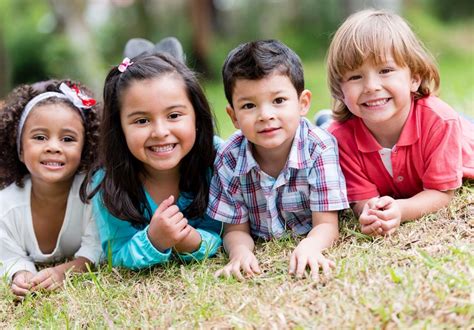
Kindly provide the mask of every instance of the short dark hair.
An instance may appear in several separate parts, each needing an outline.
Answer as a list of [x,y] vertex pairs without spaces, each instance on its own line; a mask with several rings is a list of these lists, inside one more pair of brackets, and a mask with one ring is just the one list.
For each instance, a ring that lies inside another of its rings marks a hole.
[[281,74],[288,76],[296,90],[299,97],[304,89],[304,76],[302,64],[298,55],[292,50],[284,44],[276,40],[259,40],[242,44],[230,51],[226,59],[222,68],[222,72],[225,94],[230,105],[232,106],[232,97],[235,84],[238,79],[243,79],[256,80],[261,79],[271,74],[276,71]]
[[203,215],[207,207],[209,191],[209,176],[215,156],[215,151],[213,142],[214,132],[214,120],[209,104],[194,72],[181,62],[166,53],[141,54],[132,59],[133,64],[127,67],[123,73],[116,67],[112,68],[106,78],[103,93],[104,102],[103,113],[103,120],[101,124],[99,150],[99,161],[88,176],[88,181],[93,182],[93,172],[99,168],[103,168],[105,173],[102,182],[86,197],[90,199],[99,191],[103,203],[110,213],[119,219],[126,221],[137,227],[142,227],[148,223],[152,215],[140,178],[143,171],[143,164],[132,155],[128,148],[120,120],[121,104],[124,94],[134,82],[157,78],[169,75],[177,75],[183,80],[187,95],[194,109],[196,120],[196,130],[196,140],[190,152],[181,160],[179,188],[180,192],[192,193],[194,198],[190,205],[183,212],[188,219]]

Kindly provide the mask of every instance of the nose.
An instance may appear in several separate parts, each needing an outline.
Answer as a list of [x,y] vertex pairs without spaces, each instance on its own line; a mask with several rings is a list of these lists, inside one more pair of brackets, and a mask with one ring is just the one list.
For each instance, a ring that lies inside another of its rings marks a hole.
[[46,152],[49,153],[60,153],[62,150],[62,148],[59,140],[55,139],[49,139],[46,145]]
[[275,118],[275,114],[274,109],[271,105],[262,105],[259,110],[259,118],[258,118],[260,121],[271,120]]
[[364,80],[364,92],[366,93],[370,93],[381,89],[381,84],[380,77],[376,74],[370,74],[366,76]]
[[163,138],[169,135],[170,132],[168,124],[165,122],[160,120],[155,122],[152,129],[151,136],[153,138]]

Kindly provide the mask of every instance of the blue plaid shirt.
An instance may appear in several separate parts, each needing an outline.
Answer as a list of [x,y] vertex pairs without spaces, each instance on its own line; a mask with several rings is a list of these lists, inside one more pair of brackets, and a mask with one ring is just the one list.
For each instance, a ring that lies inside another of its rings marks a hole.
[[274,178],[262,171],[252,155],[251,143],[238,131],[231,136],[221,148],[216,156],[214,174],[211,181],[208,214],[213,219],[232,224],[238,224],[250,221],[251,235],[267,239],[282,236],[288,229],[299,235],[308,233],[312,228],[312,212],[340,210],[348,207],[345,181],[339,164],[337,142],[331,134],[310,124],[307,119],[302,118],[291,147],[287,163],[278,176]]

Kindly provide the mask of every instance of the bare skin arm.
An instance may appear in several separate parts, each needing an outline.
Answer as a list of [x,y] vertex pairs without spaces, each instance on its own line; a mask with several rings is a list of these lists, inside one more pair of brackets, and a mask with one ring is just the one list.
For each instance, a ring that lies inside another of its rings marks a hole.
[[449,204],[454,195],[454,190],[447,191],[425,190],[408,199],[394,199],[388,196],[378,197],[367,200],[357,202],[353,206],[354,213],[358,216],[361,224],[361,231],[366,234],[380,234],[384,235],[393,233],[401,223],[414,220],[419,218],[426,214],[434,212]]

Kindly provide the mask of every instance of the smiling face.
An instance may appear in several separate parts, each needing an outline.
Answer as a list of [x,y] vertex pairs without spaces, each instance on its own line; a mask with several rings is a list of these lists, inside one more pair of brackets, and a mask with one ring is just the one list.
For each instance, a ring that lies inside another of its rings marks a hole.
[[276,152],[283,157],[287,157],[301,117],[305,115],[309,110],[311,95],[308,90],[304,90],[299,98],[295,88],[287,76],[278,73],[274,73],[261,79],[255,80],[240,79],[236,81],[232,96],[233,107],[228,106],[227,111],[237,129],[241,129],[246,138],[254,145],[254,152],[261,156],[267,152]]
[[80,114],[68,106],[59,103],[55,104],[39,105],[29,114],[23,128],[21,141],[22,145],[20,159],[26,166],[30,174],[33,184],[40,181],[45,183],[52,184],[71,182],[80,164],[82,151],[84,144],[84,128]]
[[128,148],[134,157],[143,163],[146,173],[151,174],[158,172],[179,171],[179,163],[191,150],[196,139],[196,121],[194,109],[187,95],[184,82],[179,76],[169,74],[162,77],[133,82],[124,93],[121,102],[120,120]]
[[412,93],[416,92],[420,85],[420,81],[419,77],[412,77],[411,73],[408,67],[399,66],[390,54],[380,65],[367,60],[357,69],[346,72],[342,77],[341,88],[343,95],[343,101],[353,115],[360,117],[370,130],[380,126],[380,124],[391,124],[395,122],[400,122],[404,123],[410,110],[411,104]]

